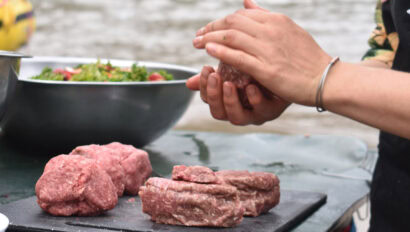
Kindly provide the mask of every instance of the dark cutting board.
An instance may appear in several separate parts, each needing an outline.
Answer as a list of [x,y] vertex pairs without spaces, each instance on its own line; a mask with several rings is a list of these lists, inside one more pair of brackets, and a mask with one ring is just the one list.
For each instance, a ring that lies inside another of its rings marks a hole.
[[119,201],[118,205],[112,210],[102,215],[95,217],[55,217],[44,213],[36,203],[36,198],[32,197],[7,204],[8,205],[0,205],[0,212],[6,215],[10,219],[9,231],[62,231],[66,232],[71,231],[97,231],[101,230],[108,231],[156,232],[157,231],[178,232],[191,231],[189,232],[202,231],[208,231],[212,230],[236,232],[263,231],[276,232],[289,230],[301,222],[326,202],[326,195],[319,193],[296,191],[286,190],[282,190],[280,204],[266,214],[254,218],[250,217],[245,217],[241,224],[233,228],[215,228],[174,226],[170,225],[156,224],[149,220],[149,216],[142,213],[140,199],[137,197],[122,197]]

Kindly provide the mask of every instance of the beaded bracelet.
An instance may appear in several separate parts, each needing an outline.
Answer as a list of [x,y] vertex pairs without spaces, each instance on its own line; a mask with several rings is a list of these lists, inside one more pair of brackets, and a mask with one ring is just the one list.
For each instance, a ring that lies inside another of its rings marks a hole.
[[336,57],[332,59],[332,60],[325,69],[322,75],[317,89],[316,98],[316,108],[318,112],[323,112],[327,110],[323,107],[323,102],[322,98],[323,94],[323,89],[326,78],[330,69],[339,59],[339,57]]

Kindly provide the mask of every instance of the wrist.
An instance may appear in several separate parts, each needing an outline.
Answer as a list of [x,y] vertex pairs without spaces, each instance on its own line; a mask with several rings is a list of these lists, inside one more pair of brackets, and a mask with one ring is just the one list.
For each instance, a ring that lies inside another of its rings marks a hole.
[[312,80],[310,86],[309,85],[310,93],[310,94],[308,98],[307,97],[308,101],[302,104],[307,106],[311,106],[315,107],[316,105],[316,101],[317,89],[320,83],[323,74],[325,70],[331,61],[334,58],[327,54],[324,54],[322,57],[315,62],[316,66],[316,70],[312,76]]
[[333,58],[329,56],[328,61],[322,62],[321,63],[323,67],[321,71],[314,79],[315,86],[314,87],[314,96],[313,103],[312,105],[316,107],[317,111],[320,112],[326,111],[323,104],[323,92],[326,84],[326,80],[330,74],[331,70],[333,67],[340,59],[339,57],[333,57]]
[[327,110],[332,111],[334,104],[338,104],[345,101],[346,99],[344,88],[347,88],[343,85],[347,82],[347,83],[350,81],[346,80],[350,77],[344,76],[343,78],[339,78],[346,68],[347,63],[339,60],[339,61],[333,64],[331,69],[329,70],[323,90],[322,95],[322,102],[323,108]]

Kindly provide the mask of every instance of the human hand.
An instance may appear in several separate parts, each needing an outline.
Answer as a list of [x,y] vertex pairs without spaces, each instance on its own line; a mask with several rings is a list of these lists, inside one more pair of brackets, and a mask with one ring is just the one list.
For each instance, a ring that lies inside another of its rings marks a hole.
[[258,9],[245,9],[212,22],[199,30],[193,42],[196,48],[205,48],[210,55],[254,77],[260,84],[287,101],[311,106],[315,105],[315,95],[321,74],[332,58],[323,51],[309,34],[285,15],[273,13]]
[[[194,76],[188,79],[186,86],[192,90],[200,90],[201,99],[209,105],[212,116],[217,119],[230,121],[233,125],[241,125],[254,124],[259,125],[276,118],[282,114],[285,109],[289,106],[289,103],[273,95],[271,97],[267,98],[256,85],[252,84],[247,86],[245,91],[248,96],[248,100],[252,107],[252,110],[245,109],[241,103],[239,98],[237,89],[233,83],[229,82],[223,82],[219,74],[210,66],[204,66],[200,74]],[[264,11],[268,11],[257,6],[252,0],[244,0],[244,7],[248,9],[259,9]],[[208,78],[212,84],[208,85]]]
[[187,87],[193,90],[200,90],[201,99],[208,104],[212,115],[216,119],[228,121],[235,125],[246,125],[251,124],[260,125],[267,121],[273,120],[282,114],[285,109],[289,106],[289,103],[275,96],[273,96],[269,99],[265,97],[257,86],[253,84],[251,84],[246,87],[246,91],[249,101],[252,106],[253,110],[244,109],[239,99],[239,98],[236,86],[231,82],[223,82],[220,76],[211,66],[204,66],[201,73],[191,78],[187,82]]

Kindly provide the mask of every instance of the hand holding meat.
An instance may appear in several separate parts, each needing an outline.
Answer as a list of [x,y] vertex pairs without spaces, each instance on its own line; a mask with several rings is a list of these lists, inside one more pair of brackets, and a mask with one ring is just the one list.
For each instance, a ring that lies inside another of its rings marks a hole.
[[252,76],[259,83],[284,100],[310,106],[315,105],[315,95],[320,76],[332,58],[321,49],[309,34],[285,15],[272,13],[257,9],[244,9],[210,23],[198,31],[193,45],[197,48],[205,48],[209,54],[225,63],[233,66],[239,70]]
[[[289,106],[289,103],[273,95],[270,91],[263,87],[250,75],[226,63],[220,62],[217,72],[211,66],[204,66],[200,74],[194,76],[187,81],[187,87],[193,90],[200,90],[202,100],[209,105],[212,116],[216,119],[229,121],[233,124],[238,125],[246,125],[251,124],[260,125],[266,122],[274,119],[281,115],[285,109]],[[253,3],[252,1],[244,0],[244,6],[248,9],[258,9],[266,11]]]
[[[187,87],[193,90],[200,90],[201,98],[209,105],[212,116],[216,119],[229,121],[233,124],[238,125],[245,125],[252,124],[259,125],[276,118],[282,114],[285,109],[289,106],[289,103],[275,96],[273,96],[269,99],[264,96],[258,86],[252,83],[246,86],[246,92],[248,101],[253,110],[245,109],[239,97],[238,91],[235,85],[231,82],[227,81],[223,83],[221,76],[210,66],[204,66],[200,74],[193,77],[187,81]],[[208,80],[212,80],[213,84],[208,84]]]

